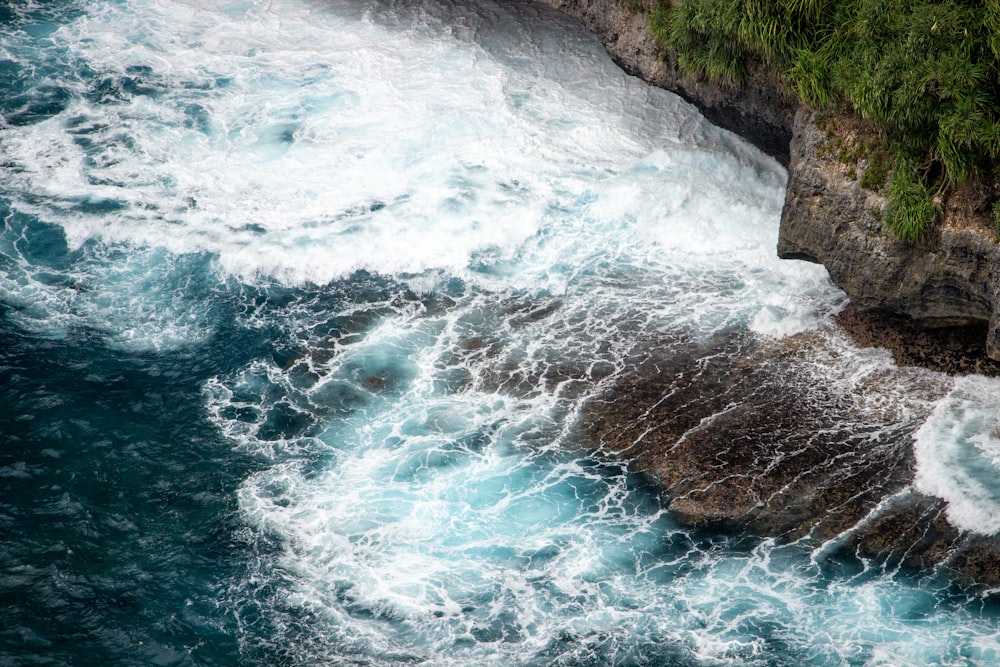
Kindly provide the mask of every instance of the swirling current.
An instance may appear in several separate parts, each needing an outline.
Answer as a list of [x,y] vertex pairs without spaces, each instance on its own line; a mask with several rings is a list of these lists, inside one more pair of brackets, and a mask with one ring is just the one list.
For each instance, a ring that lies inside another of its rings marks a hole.
[[[663,487],[587,428],[594,407],[652,364],[686,378],[710,368],[757,368],[793,348],[800,374],[786,386],[823,415],[824,438],[864,431],[864,443],[902,442],[915,461],[915,477],[897,493],[942,498],[949,522],[972,535],[1000,531],[998,381],[898,368],[885,350],[858,350],[830,320],[846,301],[819,266],[776,260],[774,248],[786,174],[778,163],[704,120],[681,99],[622,74],[581,26],[532,2],[479,0],[9,0],[0,4],[0,435],[0,665],[988,665],[1000,663],[1000,619],[993,591],[965,583],[945,566],[916,569],[838,548],[844,536],[763,536],[730,527],[691,527]],[[787,396],[770,379],[688,428],[680,440],[746,406],[763,415],[785,411]],[[624,393],[642,415],[669,403],[681,413],[714,397],[690,398],[675,385],[648,406]]]

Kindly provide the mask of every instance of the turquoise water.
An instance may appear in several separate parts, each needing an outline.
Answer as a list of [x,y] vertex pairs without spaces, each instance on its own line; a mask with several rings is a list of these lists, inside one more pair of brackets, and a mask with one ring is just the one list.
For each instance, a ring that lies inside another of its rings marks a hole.
[[805,538],[791,544],[684,528],[670,515],[669,500],[620,461],[594,451],[579,427],[582,411],[648,354],[690,356],[715,337],[737,334],[776,344],[806,336],[813,348],[808,377],[854,402],[858,422],[912,434],[919,468],[913,488],[944,497],[956,526],[994,533],[997,383],[896,368],[884,351],[855,349],[829,322],[844,300],[820,268],[773,257],[785,175],[778,164],[704,121],[684,102],[620,73],[590,36],[566,19],[524,2],[144,2],[6,3],[0,10],[0,216],[0,374],[4,409],[0,410],[0,663],[14,665],[388,665],[988,665],[1000,662],[997,608],[991,592],[961,589],[943,572],[899,572]]

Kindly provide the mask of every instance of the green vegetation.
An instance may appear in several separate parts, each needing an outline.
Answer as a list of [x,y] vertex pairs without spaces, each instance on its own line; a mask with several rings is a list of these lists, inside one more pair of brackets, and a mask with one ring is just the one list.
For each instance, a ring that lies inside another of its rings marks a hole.
[[932,196],[926,185],[916,178],[913,170],[908,168],[899,168],[888,186],[889,204],[885,212],[885,223],[898,237],[906,241],[915,242],[920,240],[937,217],[937,210],[932,200]]
[[883,144],[868,156],[871,165],[861,181],[868,188],[888,181],[886,225],[910,242],[922,238],[937,217],[935,198],[971,178],[997,178],[1000,168],[1000,0],[672,0],[658,0],[649,20],[656,39],[676,53],[678,65],[685,72],[734,86],[745,80],[749,70],[762,66],[807,104],[819,110],[845,107],[867,121],[884,137]]
[[869,190],[878,191],[882,189],[886,182],[888,177],[888,165],[884,153],[877,151],[870,154],[869,165],[862,176],[860,182],[861,187]]

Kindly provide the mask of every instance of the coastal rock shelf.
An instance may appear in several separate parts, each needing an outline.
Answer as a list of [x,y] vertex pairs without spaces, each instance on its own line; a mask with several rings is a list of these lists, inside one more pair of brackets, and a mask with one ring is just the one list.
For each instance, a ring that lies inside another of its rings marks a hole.
[[[713,338],[699,350],[687,342],[684,354],[675,354],[667,343],[662,354],[653,351],[601,399],[588,403],[582,426],[600,451],[629,459],[635,469],[650,476],[671,497],[670,508],[678,520],[687,525],[737,533],[746,531],[790,542],[806,536],[847,563],[858,558],[873,560],[889,571],[901,567],[913,572],[943,565],[966,582],[992,587],[1000,585],[999,542],[994,538],[958,530],[947,521],[945,501],[916,491],[912,484],[916,469],[912,438],[926,415],[926,405],[939,399],[950,389],[946,378],[918,371],[894,373],[858,367],[849,370],[857,384],[815,375],[817,362],[829,368],[846,362],[816,334],[803,334],[776,341],[755,341],[753,337],[737,334]],[[891,402],[868,399],[896,390]]]
[[[919,570],[943,564],[966,581],[989,586],[1000,584],[1000,569],[994,565],[1000,546],[996,539],[963,531],[947,522],[945,501],[915,490],[914,432],[919,424],[892,415],[867,413],[856,403],[864,387],[849,395],[810,385],[800,351],[818,345],[799,336],[783,341],[784,351],[762,350],[746,338],[711,341],[702,358],[664,356],[643,361],[600,400],[589,404],[583,426],[597,449],[630,458],[636,468],[652,476],[671,497],[671,508],[684,523],[794,539],[807,535],[826,541],[840,552]],[[788,167],[788,180],[777,245],[779,257],[822,264],[851,301],[836,320],[860,347],[887,347],[901,366],[919,366],[942,372],[996,375],[1000,367],[1000,258],[994,232],[981,223],[983,202],[958,197],[943,204],[944,220],[932,236],[917,246],[900,241],[883,228],[880,214],[886,199],[858,184],[863,166],[843,162],[824,119],[785,96],[762,71],[751,71],[749,83],[735,90],[682,75],[670,54],[661,52],[647,28],[648,13],[623,0],[538,0],[582,21],[601,39],[613,60],[629,73],[673,91],[697,106],[709,120],[738,134]],[[787,410],[778,416],[754,398],[766,394],[772,407],[775,393],[784,393]],[[943,384],[922,389],[940,397],[947,389]],[[744,358],[742,366],[719,360]]]

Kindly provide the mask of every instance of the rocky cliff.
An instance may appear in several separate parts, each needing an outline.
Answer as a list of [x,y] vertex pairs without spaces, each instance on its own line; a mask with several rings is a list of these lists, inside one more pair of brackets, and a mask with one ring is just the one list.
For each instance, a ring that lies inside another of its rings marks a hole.
[[856,163],[839,159],[831,145],[831,131],[818,129],[815,113],[801,108],[795,116],[790,147],[789,178],[779,232],[778,255],[787,259],[803,259],[825,265],[833,282],[847,293],[855,309],[862,311],[881,311],[903,315],[926,327],[959,326],[989,323],[986,352],[993,359],[1000,359],[998,301],[1000,256],[994,234],[976,214],[976,208],[984,208],[990,199],[988,192],[971,198],[966,188],[944,204],[944,222],[923,243],[915,245],[902,242],[883,229],[881,214],[886,200],[859,185]]
[[651,0],[537,0],[581,20],[602,41],[611,57],[623,70],[650,83],[675,92],[699,108],[708,120],[740,135],[787,166],[793,119],[798,104],[782,92],[762,70],[751,71],[749,85],[739,89],[728,88],[705,80],[695,80],[685,76],[678,70],[671,55],[660,50],[648,29],[648,10]]
[[847,293],[855,311],[899,315],[923,327],[988,325],[985,347],[987,356],[1000,361],[1000,269],[1000,258],[992,229],[982,223],[982,211],[994,193],[943,203],[944,223],[920,245],[906,245],[883,229],[880,216],[886,200],[858,185],[864,159],[845,160],[828,145],[835,140],[829,129],[819,129],[816,115],[785,95],[765,71],[752,71],[747,85],[734,89],[686,77],[678,71],[670,54],[661,52],[647,28],[648,0],[538,0],[583,21],[602,40],[612,58],[626,71],[677,93],[700,108],[709,120],[740,135],[789,167],[788,189],[779,232],[778,254],[782,257],[821,263],[828,269],[832,281]]
[[[585,409],[582,428],[597,449],[628,458],[635,469],[651,475],[669,495],[675,518],[685,523],[794,539],[807,535],[830,543],[846,557],[873,558],[885,567],[923,570],[943,565],[961,579],[984,586],[1000,586],[1000,537],[985,537],[957,530],[946,521],[944,501],[912,490],[915,466],[911,427],[900,427],[895,416],[873,415],[809,380],[808,360],[823,345],[805,333],[784,341],[764,341],[736,333],[711,339],[703,353],[680,356],[647,351],[648,358]],[[859,345],[889,347],[901,365],[920,365],[943,371],[1000,374],[1000,364],[982,355],[984,338],[989,356],[1000,360],[1000,255],[985,213],[998,193],[984,184],[973,185],[941,202],[945,221],[919,245],[904,244],[882,228],[883,196],[860,186],[868,161],[863,150],[870,130],[856,119],[821,117],[787,98],[763,72],[752,73],[749,85],[736,91],[685,78],[649,35],[642,0],[538,0],[584,21],[603,41],[614,60],[627,71],[683,95],[714,122],[741,135],[788,165],[788,181],[777,250],[781,257],[822,263],[852,303],[837,319]],[[869,430],[879,423],[897,425],[870,439]],[[781,396],[781,415],[768,408]]]

